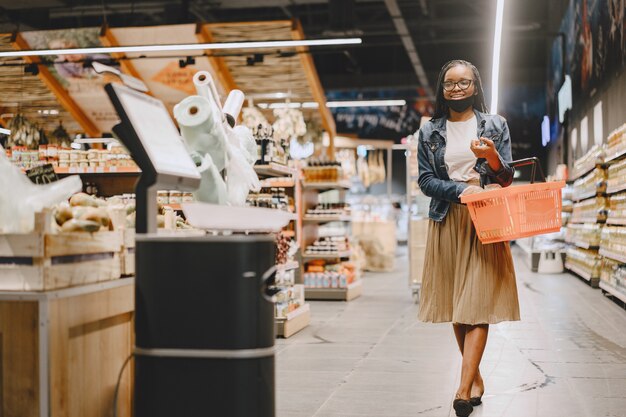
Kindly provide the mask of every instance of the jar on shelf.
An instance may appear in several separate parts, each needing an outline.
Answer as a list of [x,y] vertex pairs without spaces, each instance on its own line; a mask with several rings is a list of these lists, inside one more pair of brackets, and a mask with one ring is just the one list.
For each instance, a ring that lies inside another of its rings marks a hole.
[[166,190],[160,190],[158,191],[157,192],[157,203],[160,204],[169,204],[169,192]]
[[182,199],[182,192],[177,190],[171,190],[173,191],[169,191],[169,204],[180,204],[183,202]]

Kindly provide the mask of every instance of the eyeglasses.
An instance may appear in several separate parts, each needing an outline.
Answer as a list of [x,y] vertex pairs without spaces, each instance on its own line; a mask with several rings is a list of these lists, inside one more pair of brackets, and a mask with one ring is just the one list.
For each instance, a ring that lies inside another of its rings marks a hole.
[[443,89],[448,92],[454,90],[455,86],[457,86],[462,90],[467,90],[471,85],[473,81],[467,79],[463,79],[457,82],[451,81],[447,81],[443,82]]

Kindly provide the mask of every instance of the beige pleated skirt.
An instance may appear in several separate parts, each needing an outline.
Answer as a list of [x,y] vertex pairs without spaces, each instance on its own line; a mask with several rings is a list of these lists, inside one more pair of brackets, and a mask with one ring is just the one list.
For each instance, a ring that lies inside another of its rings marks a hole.
[[478,240],[467,206],[452,203],[445,219],[441,222],[429,221],[428,236],[420,297],[419,320],[426,322],[449,322],[467,324],[493,324],[504,321],[520,321],[519,306],[515,272],[509,242],[503,242],[484,245]]

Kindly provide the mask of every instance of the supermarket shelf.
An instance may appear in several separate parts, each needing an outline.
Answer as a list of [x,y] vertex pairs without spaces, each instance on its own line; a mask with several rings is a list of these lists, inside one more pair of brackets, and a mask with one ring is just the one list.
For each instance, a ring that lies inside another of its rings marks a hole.
[[612,218],[608,217],[606,222],[607,224],[616,225],[626,225],[626,218]]
[[294,187],[295,185],[295,180],[275,181],[263,180],[265,181],[261,181],[261,187],[264,188],[287,188]]
[[303,187],[313,189],[348,189],[352,186],[349,181],[340,181],[338,182],[303,182]]
[[587,199],[594,198],[600,195],[604,195],[604,193],[596,190],[596,191],[584,193],[584,194],[573,197],[573,201],[576,202],[580,202]]
[[351,221],[351,216],[347,215],[341,215],[337,216],[305,216],[302,221],[309,222],[315,222],[320,223],[338,221]]
[[175,211],[182,211],[182,207],[181,204],[164,204],[163,207],[166,208],[170,208]]
[[606,281],[600,280],[599,284],[600,288],[608,293],[613,296],[617,298],[623,302],[626,303],[626,292],[620,290]]
[[596,223],[605,223],[606,219],[606,215],[598,215],[600,216],[590,217],[570,218],[569,223],[575,224]]
[[297,170],[293,168],[283,165],[276,163],[272,163],[265,165],[255,165],[254,168],[257,174],[266,177],[272,177],[293,176],[297,175]]
[[595,277],[592,277],[590,272],[586,271],[578,266],[574,264],[568,263],[570,262],[565,262],[564,267],[568,270],[575,273],[577,275],[589,282],[593,283],[594,280],[599,279]]
[[276,334],[279,337],[287,338],[298,332],[306,327],[310,324],[311,317],[309,304],[304,304],[297,309],[289,313],[286,318],[275,318]]
[[301,256],[305,259],[329,259],[342,258],[346,258],[350,257],[351,253],[351,251],[346,251],[338,252],[326,254],[304,254]]
[[606,192],[608,194],[613,194],[621,192],[626,190],[626,182],[623,182],[617,185],[618,186],[612,187],[608,186]]
[[336,300],[349,301],[359,297],[362,293],[362,280],[358,280],[350,284],[349,284],[347,288],[305,288],[305,299],[318,300]]
[[600,246],[596,245],[591,245],[587,242],[576,240],[572,241],[567,241],[565,242],[570,243],[580,248],[585,249],[596,249]]
[[286,271],[295,269],[299,268],[299,262],[297,261],[290,261],[284,264],[280,264],[276,266],[278,271]]
[[93,175],[98,174],[134,174],[138,175],[141,174],[141,170],[136,167],[97,167],[75,168],[65,168],[55,167],[55,173],[61,175],[68,174],[89,174]]
[[605,158],[605,162],[609,162],[619,158],[625,155],[626,155],[626,147],[624,147],[624,149],[619,150],[616,152],[610,155],[611,156],[607,155]]
[[599,253],[601,255],[614,260],[622,263],[626,263],[626,254],[614,252],[608,249],[604,248],[600,248]]

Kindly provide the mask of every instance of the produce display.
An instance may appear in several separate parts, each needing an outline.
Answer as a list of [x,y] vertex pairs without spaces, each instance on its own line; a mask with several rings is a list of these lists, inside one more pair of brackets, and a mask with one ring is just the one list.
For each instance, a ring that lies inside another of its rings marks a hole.
[[97,232],[101,230],[113,230],[122,226],[111,219],[119,215],[115,212],[123,209],[123,213],[126,217],[126,226],[134,224],[134,205],[123,206],[120,199],[112,199],[108,201],[83,193],[77,193],[72,196],[67,203],[62,203],[53,208],[53,214],[58,232]]

